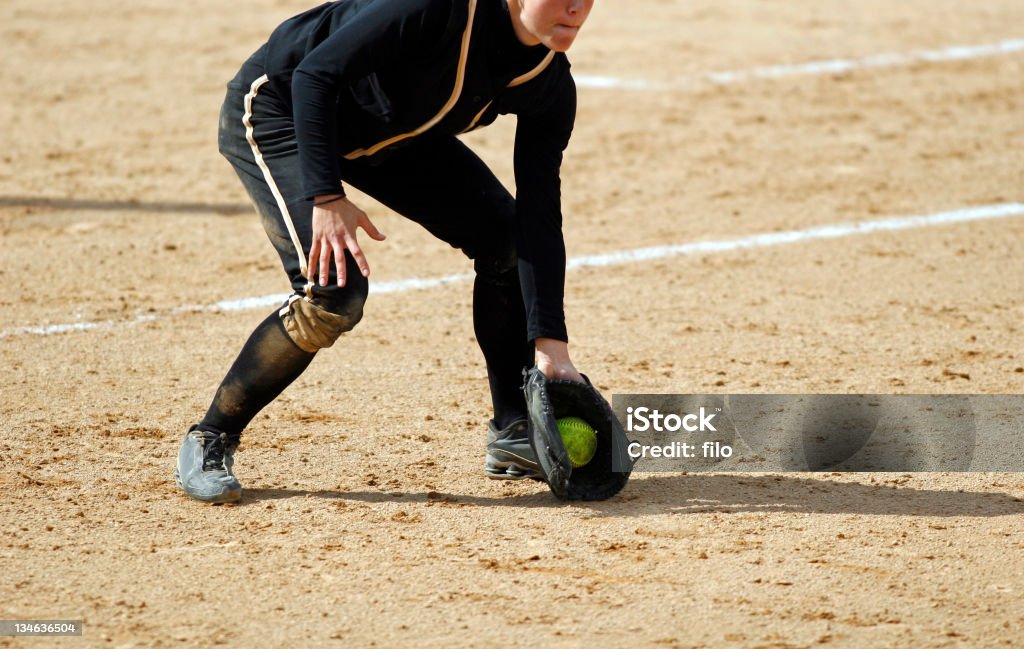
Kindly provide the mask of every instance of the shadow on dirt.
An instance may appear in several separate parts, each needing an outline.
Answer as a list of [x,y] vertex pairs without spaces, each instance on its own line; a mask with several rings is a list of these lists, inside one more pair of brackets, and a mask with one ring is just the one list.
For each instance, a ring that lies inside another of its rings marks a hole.
[[130,200],[107,200],[33,197],[20,196],[0,196],[0,208],[11,207],[25,207],[49,210],[69,211],[74,210],[111,212],[118,210],[141,211],[157,213],[176,213],[183,214],[192,213],[230,215],[254,213],[254,208],[248,204],[234,204],[190,202],[149,202]]
[[249,488],[244,490],[242,500],[238,505],[254,504],[265,501],[305,497],[371,503],[395,502],[400,503],[425,503],[441,505],[496,507],[504,506],[537,508],[548,507],[556,508],[581,504],[557,501],[549,491],[537,483],[537,493],[525,495],[511,495],[507,497],[489,497],[432,491],[416,492],[393,491],[314,491],[295,489],[271,489]]
[[1024,513],[1024,501],[1007,493],[927,489],[899,484],[908,480],[891,474],[863,475],[865,481],[875,479],[877,484],[838,482],[828,478],[773,474],[756,475],[698,474],[675,475],[649,474],[633,478],[618,496],[603,502],[561,502],[546,490],[524,495],[490,497],[459,493],[379,491],[316,491],[281,489],[247,489],[241,504],[298,497],[313,497],[370,503],[385,502],[423,502],[464,506],[545,508],[570,507],[592,510],[595,515],[613,517],[639,517],[657,515],[719,512],[730,513],[780,512],[866,515],[873,516],[974,517],[1018,516]]

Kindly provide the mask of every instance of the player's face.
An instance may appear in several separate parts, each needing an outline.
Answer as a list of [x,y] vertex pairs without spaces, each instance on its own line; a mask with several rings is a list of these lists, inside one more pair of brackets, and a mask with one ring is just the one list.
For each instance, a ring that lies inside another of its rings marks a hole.
[[518,22],[517,33],[522,41],[528,45],[543,44],[550,49],[559,52],[565,52],[571,47],[580,29],[590,13],[594,0],[510,0],[509,4],[510,10],[513,14],[513,22]]

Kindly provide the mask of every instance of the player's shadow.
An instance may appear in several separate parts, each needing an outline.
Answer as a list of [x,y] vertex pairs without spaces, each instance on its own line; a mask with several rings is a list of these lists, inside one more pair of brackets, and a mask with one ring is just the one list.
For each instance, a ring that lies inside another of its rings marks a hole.
[[[685,513],[721,512],[779,512],[946,517],[988,517],[1024,514],[1024,501],[1008,493],[926,488],[908,482],[927,482],[927,474],[854,474],[858,482],[841,482],[829,476],[806,474],[757,474],[749,475],[692,473],[685,475],[661,474],[636,474],[619,497],[627,502],[610,504],[639,516],[664,512]],[[609,510],[602,512],[608,515],[621,515],[626,512]],[[848,480],[851,474],[844,474],[843,479]]]
[[[896,474],[860,474],[856,483],[809,475],[787,474],[767,474],[743,475],[690,473],[685,475],[635,474],[620,495],[606,501],[592,502],[560,502],[538,483],[536,492],[503,496],[482,496],[464,493],[389,491],[314,491],[291,489],[246,489],[241,504],[297,497],[312,497],[369,503],[390,502],[414,503],[420,502],[459,506],[548,508],[553,507],[575,507],[591,510],[595,515],[611,517],[639,517],[655,515],[718,512],[730,513],[775,512],[946,517],[990,517],[1023,514],[1023,500],[1003,492],[989,492],[940,490],[882,482],[886,480],[905,481]],[[915,481],[928,474],[916,474]]]
[[424,503],[442,505],[489,507],[509,506],[528,507],[561,507],[568,504],[555,499],[546,488],[542,492],[538,482],[538,491],[530,494],[518,494],[505,497],[491,497],[432,491],[415,492],[394,490],[386,491],[318,491],[295,489],[267,488],[245,488],[240,505],[275,500],[295,498],[319,498],[331,500],[376,503],[392,502],[399,503]]
[[73,198],[55,198],[20,196],[0,196],[0,208],[9,207],[26,207],[47,210],[74,211],[99,211],[108,212],[120,210],[185,214],[192,213],[230,215],[254,213],[254,209],[250,204],[234,203],[176,202],[165,201],[161,202],[126,200],[108,200]]

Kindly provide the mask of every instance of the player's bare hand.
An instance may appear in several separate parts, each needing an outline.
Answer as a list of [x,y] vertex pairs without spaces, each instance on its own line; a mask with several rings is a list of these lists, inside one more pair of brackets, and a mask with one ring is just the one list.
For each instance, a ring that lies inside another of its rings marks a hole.
[[[312,219],[312,241],[308,263],[309,278],[321,286],[327,286],[331,261],[334,260],[337,273],[337,286],[345,286],[347,279],[347,271],[345,257],[346,250],[351,254],[364,277],[369,275],[370,269],[356,236],[357,229],[361,228],[374,240],[383,241],[386,236],[374,226],[365,212],[344,197],[313,208]],[[314,202],[328,201],[332,196],[317,196]]]
[[536,338],[535,343],[535,362],[538,369],[549,379],[564,379],[584,383],[584,380],[569,357],[568,346],[564,341],[546,338]]

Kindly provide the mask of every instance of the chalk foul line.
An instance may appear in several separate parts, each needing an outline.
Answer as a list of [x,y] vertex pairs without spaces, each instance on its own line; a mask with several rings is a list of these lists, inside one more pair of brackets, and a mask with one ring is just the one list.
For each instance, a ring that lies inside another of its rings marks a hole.
[[[877,220],[830,224],[802,229],[750,235],[744,237],[638,248],[595,255],[573,257],[566,262],[569,270],[630,264],[671,258],[729,252],[881,232],[889,232],[985,220],[1024,216],[1024,203],[1014,202],[972,207],[930,214],[888,218]],[[0,338],[25,335],[48,335],[109,329],[168,319],[181,314],[201,312],[236,312],[278,306],[288,298],[284,293],[215,302],[207,305],[187,305],[167,310],[161,314],[146,314],[127,320],[88,321],[38,326],[16,327],[0,331]],[[431,278],[411,278],[370,284],[370,293],[374,295],[417,291],[470,282],[475,274],[463,273]]]
[[924,62],[934,63],[978,59],[1024,52],[1024,39],[1011,39],[988,44],[972,45],[956,45],[943,48],[871,55],[855,58],[832,59],[793,64],[765,66],[742,70],[713,72],[667,81],[622,78],[606,76],[573,75],[577,85],[585,88],[640,90],[676,90],[699,86],[708,83],[716,85],[729,85],[756,80],[770,80],[798,76],[808,76],[844,73],[864,69],[904,66]]

